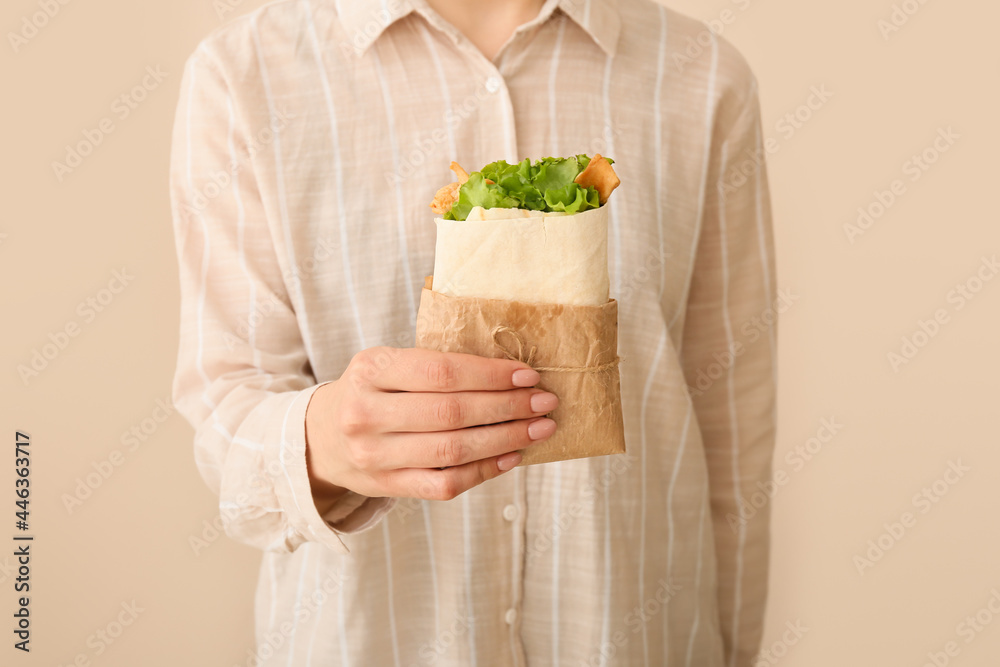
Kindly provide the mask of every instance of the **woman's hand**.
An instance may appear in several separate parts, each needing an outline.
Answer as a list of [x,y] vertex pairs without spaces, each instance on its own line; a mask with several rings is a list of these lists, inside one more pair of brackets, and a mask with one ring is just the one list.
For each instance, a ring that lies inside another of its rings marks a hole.
[[369,497],[411,497],[446,501],[516,466],[521,460],[519,450],[553,435],[555,422],[542,416],[556,408],[557,396],[533,387],[540,380],[537,372],[521,362],[430,350],[377,347],[357,353],[340,379],[317,388],[308,407],[306,417],[307,460],[314,498],[322,515],[347,489]]

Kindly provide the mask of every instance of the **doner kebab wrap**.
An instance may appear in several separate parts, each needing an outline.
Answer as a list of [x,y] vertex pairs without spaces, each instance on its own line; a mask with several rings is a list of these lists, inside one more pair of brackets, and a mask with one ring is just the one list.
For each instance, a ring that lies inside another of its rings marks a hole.
[[522,161],[514,165],[500,160],[469,174],[455,162],[450,163],[457,180],[439,189],[430,208],[441,216],[434,221],[437,227],[434,273],[426,279],[417,316],[416,347],[522,361],[541,373],[539,387],[557,395],[561,403],[549,416],[558,424],[554,436],[522,450],[522,465],[625,452],[617,347],[617,302],[609,297],[607,254],[608,224],[606,202],[620,182],[609,159],[596,154]]

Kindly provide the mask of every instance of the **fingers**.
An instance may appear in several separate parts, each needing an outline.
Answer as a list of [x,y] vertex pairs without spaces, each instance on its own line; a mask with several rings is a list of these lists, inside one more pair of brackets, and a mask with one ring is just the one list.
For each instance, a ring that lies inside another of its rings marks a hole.
[[430,350],[381,347],[359,351],[335,385],[341,389],[329,419],[332,432],[336,434],[338,467],[328,476],[332,482],[366,496],[412,497],[447,500],[518,465],[522,459],[519,449],[553,435],[555,422],[541,417],[558,407],[557,397],[536,387],[540,374],[522,362]]
[[383,347],[365,350],[352,360],[352,365],[357,366],[363,378],[376,388],[386,391],[429,392],[493,391],[533,386],[539,382],[539,374],[524,363],[503,359],[492,359],[469,354],[445,352],[415,348],[395,348]]
[[553,394],[537,389],[517,389],[501,392],[481,391],[445,393],[427,393],[403,392],[381,395],[379,402],[379,422],[383,432],[426,432],[449,431],[483,425],[540,416],[552,411],[558,404],[558,398]]
[[393,471],[387,475],[387,484],[394,496],[420,498],[430,500],[451,500],[462,493],[511,469],[521,462],[523,456],[518,452],[511,452],[506,454],[440,470],[420,468],[409,468]]
[[453,467],[519,450],[550,437],[556,430],[556,422],[547,418],[535,418],[445,432],[427,433],[395,433],[382,437],[382,465],[387,469],[410,468],[432,468]]

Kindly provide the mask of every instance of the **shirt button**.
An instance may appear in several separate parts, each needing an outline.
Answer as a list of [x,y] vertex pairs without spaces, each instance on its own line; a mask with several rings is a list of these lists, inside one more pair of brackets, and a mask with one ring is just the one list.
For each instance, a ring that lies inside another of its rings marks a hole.
[[485,85],[486,88],[489,93],[496,93],[500,89],[501,85],[499,78],[495,76],[491,76],[486,80]]
[[512,504],[508,504],[503,508],[502,515],[505,520],[512,522],[517,518],[518,514],[518,510],[516,506]]
[[513,608],[511,608],[506,611],[504,618],[505,622],[509,625],[513,625],[517,618],[517,611]]

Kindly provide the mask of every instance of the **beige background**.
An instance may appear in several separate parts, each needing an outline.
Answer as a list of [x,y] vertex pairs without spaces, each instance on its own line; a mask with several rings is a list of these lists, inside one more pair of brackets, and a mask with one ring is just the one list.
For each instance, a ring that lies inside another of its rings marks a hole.
[[[1000,390],[997,338],[1000,279],[989,281],[962,308],[953,287],[974,278],[982,260],[1000,250],[995,208],[998,135],[999,5],[983,0],[898,1],[917,13],[885,40],[877,25],[894,11],[892,0],[805,2],[801,0],[675,0],[671,6],[707,20],[722,18],[723,34],[741,48],[757,72],[762,92],[765,132],[779,149],[770,159],[780,286],[795,295],[780,330],[780,428],[775,463],[787,476],[773,499],[775,543],[766,639],[788,667],[922,665],[954,640],[953,657],[938,655],[938,664],[987,667],[1000,656],[1000,618],[971,634],[956,626],[985,606],[1000,582],[997,504],[1000,485],[1000,451],[994,424]],[[167,193],[169,139],[183,61],[205,33],[219,25],[224,0],[71,1],[16,53],[6,37],[0,51],[4,95],[0,267],[3,295],[2,437],[8,453],[0,457],[0,542],[13,544],[13,431],[26,430],[32,435],[32,654],[12,650],[12,548],[0,546],[0,663],[62,666],[82,655],[96,665],[245,665],[250,642],[257,553],[213,534],[214,501],[193,467],[190,426],[175,413],[158,424],[157,400],[168,400],[176,348],[178,290]],[[61,183],[50,165],[108,116],[115,128]],[[941,308],[948,319],[912,360],[894,370],[887,357]],[[81,328],[37,376],[23,383],[16,369],[73,321]],[[905,189],[883,215],[851,243],[844,229],[898,178]],[[125,119],[116,114],[112,101],[141,82],[147,66],[160,67],[167,77]],[[907,510],[915,518],[880,560],[860,573],[854,560]],[[933,145],[938,129],[950,127],[960,136],[915,182],[904,163]],[[99,657],[97,635],[133,600],[144,611]],[[814,85],[833,93],[818,109],[792,135],[779,121],[807,101]],[[5,0],[0,18],[4,33],[18,31],[43,0]],[[96,469],[113,472],[70,514],[62,499]],[[958,461],[970,469],[952,485],[939,481],[937,502],[912,499]],[[818,435],[829,441],[808,462],[785,459]],[[118,295],[102,291],[120,268],[134,277]],[[786,621],[809,628],[795,645],[781,645]],[[77,304],[104,296],[112,299],[92,320]],[[132,450],[121,439],[133,427],[149,432]],[[231,18],[263,3],[229,0]],[[832,438],[821,429],[823,418],[842,424]],[[207,540],[195,554],[191,536]]]

